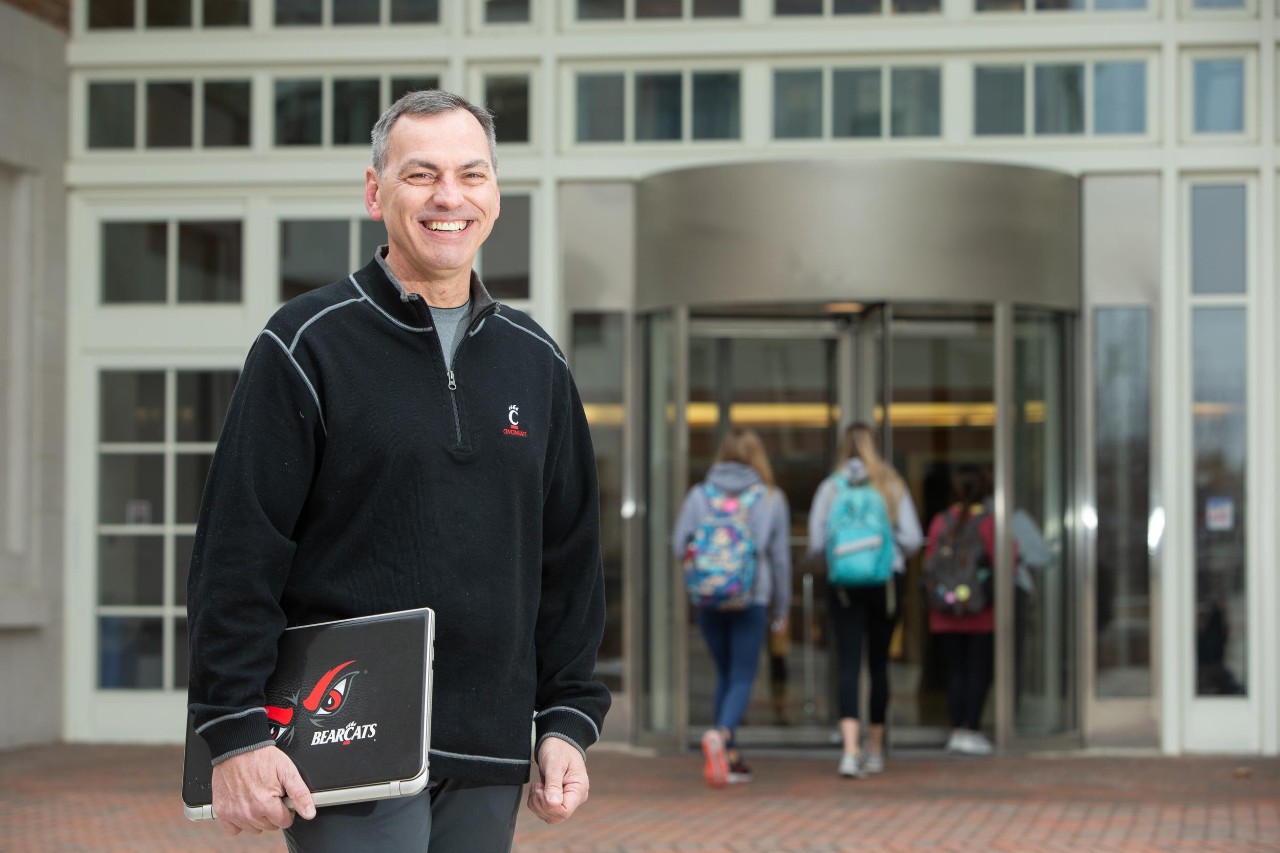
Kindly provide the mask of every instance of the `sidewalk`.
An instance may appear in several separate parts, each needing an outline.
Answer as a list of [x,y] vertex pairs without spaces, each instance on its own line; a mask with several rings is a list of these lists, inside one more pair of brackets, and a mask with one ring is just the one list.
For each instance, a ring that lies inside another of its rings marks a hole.
[[[836,777],[834,751],[796,757],[754,756],[755,782],[713,792],[702,782],[700,756],[651,757],[593,749],[591,799],[570,822],[548,828],[522,808],[515,844],[516,853],[691,853],[905,851],[1069,853],[1280,851],[1280,758],[1039,757],[957,758],[935,754],[908,755],[891,761],[884,776],[854,782]],[[280,837],[227,837],[214,825],[188,823],[182,816],[178,790],[182,754],[177,747],[55,746],[0,752],[0,852],[33,853],[284,850]]]

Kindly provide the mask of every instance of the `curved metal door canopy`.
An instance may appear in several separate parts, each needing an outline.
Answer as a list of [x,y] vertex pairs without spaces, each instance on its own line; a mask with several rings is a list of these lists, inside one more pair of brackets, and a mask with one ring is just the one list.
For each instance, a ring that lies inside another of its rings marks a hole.
[[815,161],[744,163],[692,168],[657,174],[638,182],[636,207],[637,271],[636,306],[641,312],[664,308],[839,301],[1009,303],[1073,311],[1080,307],[1080,180],[1072,175],[1035,168],[970,162],[913,160]]

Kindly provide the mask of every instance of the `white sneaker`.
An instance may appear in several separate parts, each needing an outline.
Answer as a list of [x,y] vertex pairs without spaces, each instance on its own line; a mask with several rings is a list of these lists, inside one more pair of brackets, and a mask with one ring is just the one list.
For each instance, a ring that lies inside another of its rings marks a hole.
[[860,755],[855,755],[843,754],[840,760],[838,768],[838,774],[843,777],[850,778],[864,778],[864,772]]
[[866,755],[863,767],[867,773],[872,775],[882,773],[885,768],[885,761],[883,753],[870,752]]
[[988,756],[994,754],[994,746],[986,736],[979,732],[966,732],[962,741],[958,746],[958,751],[966,755],[979,756]]
[[945,750],[952,753],[964,752],[962,745],[966,739],[966,733],[961,730],[953,730],[950,735],[946,743]]

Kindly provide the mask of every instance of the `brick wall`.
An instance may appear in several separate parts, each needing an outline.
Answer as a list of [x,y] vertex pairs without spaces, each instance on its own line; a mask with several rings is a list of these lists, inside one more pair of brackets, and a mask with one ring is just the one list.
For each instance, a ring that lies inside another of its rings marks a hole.
[[71,0],[0,0],[4,4],[21,10],[52,25],[65,32],[69,31]]

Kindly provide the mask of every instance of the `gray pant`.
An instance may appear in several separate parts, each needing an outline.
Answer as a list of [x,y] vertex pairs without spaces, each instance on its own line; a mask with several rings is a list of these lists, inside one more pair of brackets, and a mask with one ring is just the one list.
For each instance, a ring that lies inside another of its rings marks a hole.
[[416,796],[320,808],[311,822],[298,818],[284,832],[289,853],[348,853],[353,850],[379,853],[510,853],[522,788],[518,785],[488,785],[450,780],[432,780],[424,791]]

